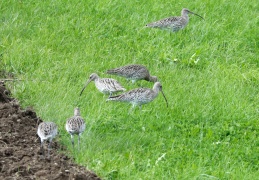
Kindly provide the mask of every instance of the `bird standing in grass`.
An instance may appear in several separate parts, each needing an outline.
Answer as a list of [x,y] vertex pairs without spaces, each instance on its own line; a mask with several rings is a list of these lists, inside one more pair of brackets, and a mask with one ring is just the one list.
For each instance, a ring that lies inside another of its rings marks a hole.
[[68,119],[66,123],[65,127],[67,131],[71,136],[71,141],[74,149],[74,136],[75,134],[78,135],[78,149],[80,149],[80,138],[81,134],[85,129],[85,123],[84,119],[80,116],[80,110],[78,107],[74,109],[74,116]]
[[193,14],[203,19],[203,17],[197,14],[192,12],[189,10],[185,8],[181,10],[181,16],[171,17],[167,18],[154,22],[147,24],[146,27],[156,28],[163,29],[168,29],[174,32],[176,32],[184,28],[185,28],[189,21],[189,17],[188,14]]
[[126,90],[119,82],[114,79],[110,78],[100,78],[96,73],[92,73],[89,78],[81,92],[80,95],[81,97],[81,95],[88,84],[92,81],[94,81],[96,88],[101,92],[105,94],[109,94],[109,96],[112,96],[113,93],[121,92]]
[[107,74],[111,74],[120,76],[124,77],[128,80],[131,80],[133,83],[139,80],[144,80],[152,82],[157,82],[158,80],[156,76],[151,76],[148,70],[145,66],[136,64],[131,64],[133,65],[128,65],[120,67],[113,69],[107,70]]
[[114,101],[127,102],[132,104],[133,105],[132,108],[133,108],[138,105],[140,108],[141,109],[142,104],[146,104],[154,100],[158,95],[158,94],[160,90],[166,102],[168,108],[168,103],[166,98],[162,90],[162,86],[160,82],[156,82],[153,87],[153,89],[145,88],[137,88],[119,95],[110,97],[106,100],[109,101]]
[[50,157],[50,153],[51,145],[53,138],[57,135],[58,131],[57,125],[55,123],[51,122],[43,122],[39,124],[37,131],[37,133],[41,140],[41,151],[44,157],[45,157],[44,148],[43,149],[44,141],[45,140],[49,140],[48,151],[48,158]]

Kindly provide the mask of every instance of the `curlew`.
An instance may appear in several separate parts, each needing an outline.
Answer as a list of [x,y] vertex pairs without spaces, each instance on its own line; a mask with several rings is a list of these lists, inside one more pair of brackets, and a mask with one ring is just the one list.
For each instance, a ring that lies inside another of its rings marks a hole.
[[141,109],[142,104],[146,104],[154,100],[158,95],[158,94],[160,90],[166,102],[168,108],[168,103],[166,98],[162,90],[162,86],[160,82],[156,82],[153,87],[153,89],[145,88],[137,88],[119,95],[110,97],[105,101],[114,101],[127,102],[132,104],[133,105],[132,108],[133,108],[138,105],[140,108]]
[[133,83],[139,80],[144,80],[152,82],[157,82],[158,80],[156,76],[151,76],[148,70],[145,66],[136,64],[131,64],[133,65],[128,65],[120,67],[113,69],[108,70],[107,73],[108,74],[116,75],[124,77],[128,80],[131,80]]
[[96,73],[92,73],[94,74],[91,74],[88,80],[85,85],[81,91],[80,95],[81,97],[81,95],[88,84],[92,81],[94,81],[96,88],[101,92],[105,94],[109,94],[109,97],[112,96],[113,93],[121,92],[126,90],[119,82],[114,79],[110,78],[100,78]]
[[74,116],[73,116],[67,120],[65,127],[67,131],[71,136],[71,142],[74,149],[74,135],[78,135],[78,149],[80,149],[80,138],[81,134],[85,129],[85,123],[84,119],[80,116],[80,110],[78,107],[74,109]]
[[192,12],[185,8],[181,10],[181,16],[171,17],[167,18],[154,22],[151,23],[146,25],[146,27],[156,28],[163,29],[168,29],[174,31],[172,32],[176,32],[182,29],[187,25],[189,21],[189,18],[188,13],[193,14],[203,19],[203,17],[197,14]]
[[57,135],[58,131],[57,125],[55,123],[51,122],[43,122],[39,124],[38,128],[37,133],[41,140],[41,151],[44,157],[45,157],[44,148],[43,149],[44,140],[49,140],[48,151],[48,158],[50,157],[50,153],[49,153],[51,148],[51,144],[53,139]]

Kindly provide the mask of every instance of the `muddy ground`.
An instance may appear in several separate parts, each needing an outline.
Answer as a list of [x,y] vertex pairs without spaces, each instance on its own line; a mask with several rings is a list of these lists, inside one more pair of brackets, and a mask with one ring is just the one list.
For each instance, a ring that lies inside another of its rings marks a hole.
[[38,125],[42,120],[38,118],[35,112],[30,108],[24,109],[21,108],[18,101],[10,97],[10,91],[7,90],[3,82],[0,82],[0,179],[4,179],[8,180],[15,179],[19,180],[22,179],[34,179],[63,180],[73,179],[78,180],[98,180],[100,179],[94,172],[86,170],[85,168],[74,164],[70,158],[63,154],[58,153],[58,149],[63,149],[56,141],[52,144],[51,157],[50,159],[43,159],[40,150],[40,140],[36,133]]

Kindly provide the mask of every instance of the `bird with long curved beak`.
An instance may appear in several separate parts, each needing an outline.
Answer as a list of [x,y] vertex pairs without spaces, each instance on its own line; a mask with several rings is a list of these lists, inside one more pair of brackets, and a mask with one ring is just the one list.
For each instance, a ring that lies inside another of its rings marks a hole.
[[146,104],[152,101],[158,96],[160,90],[166,102],[168,108],[168,103],[166,98],[162,90],[162,86],[160,82],[156,82],[153,87],[153,89],[145,88],[137,88],[119,95],[110,97],[105,101],[112,101],[127,102],[132,104],[133,105],[132,108],[133,108],[138,105],[140,108],[141,110],[141,106],[144,104]]
[[110,78],[100,78],[96,73],[92,73],[89,77],[89,78],[85,85],[81,91],[80,96],[81,96],[84,90],[91,81],[93,81],[94,82],[97,89],[104,94],[109,94],[109,96],[112,96],[114,92],[115,93],[127,90],[119,83],[119,82],[114,79]]
[[162,29],[168,29],[172,31],[172,32],[176,32],[184,28],[185,28],[189,21],[189,17],[188,14],[193,14],[203,19],[204,19],[203,17],[185,8],[183,8],[181,12],[181,16],[175,16],[167,18],[154,22],[147,24],[146,27]]

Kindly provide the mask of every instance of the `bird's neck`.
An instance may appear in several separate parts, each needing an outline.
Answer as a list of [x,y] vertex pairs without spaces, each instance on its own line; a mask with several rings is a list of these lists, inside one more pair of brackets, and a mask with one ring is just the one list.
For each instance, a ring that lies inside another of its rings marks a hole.
[[80,116],[80,111],[79,110],[75,110],[74,115],[75,116]]
[[153,76],[149,76],[149,81],[154,82],[158,81],[157,80],[157,78]]
[[93,78],[93,82],[98,82],[99,80],[99,78],[95,78],[94,80]]
[[159,89],[156,87],[154,87],[153,90],[157,96],[158,92],[159,94]]
[[156,82],[156,77],[152,76],[148,76],[144,79],[147,81],[154,82]]
[[182,18],[188,21],[189,19],[189,18],[188,14],[184,13],[183,15],[182,13]]

